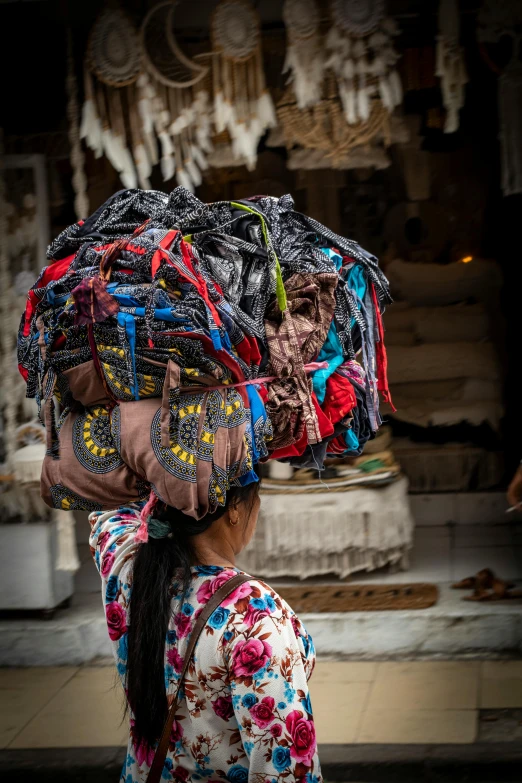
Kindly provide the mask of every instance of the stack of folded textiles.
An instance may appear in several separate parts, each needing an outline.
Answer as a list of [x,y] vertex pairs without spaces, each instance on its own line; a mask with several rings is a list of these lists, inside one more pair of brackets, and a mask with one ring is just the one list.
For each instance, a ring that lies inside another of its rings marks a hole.
[[29,397],[36,397],[47,427],[47,453],[42,470],[42,494],[49,506],[65,509],[96,510],[143,500],[152,494],[197,519],[224,503],[229,486],[257,481],[256,462],[284,458],[296,466],[322,468],[327,455],[358,455],[380,427],[379,394],[389,401],[381,312],[390,300],[387,281],[373,256],[295,209],[292,198],[255,197],[235,202],[203,203],[181,187],[168,195],[154,191],[127,190],[117,193],[86,220],[68,227],[48,248],[49,263],[30,291],[19,333],[18,356]]

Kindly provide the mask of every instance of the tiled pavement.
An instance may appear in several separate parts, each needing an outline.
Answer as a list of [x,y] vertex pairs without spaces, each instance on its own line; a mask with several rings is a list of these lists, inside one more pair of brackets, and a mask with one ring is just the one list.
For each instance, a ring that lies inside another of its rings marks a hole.
[[[481,710],[522,709],[522,661],[483,661],[345,662],[319,661],[310,685],[319,743],[333,745],[398,744],[402,745],[433,744],[471,744],[477,740]],[[118,747],[126,741],[126,722],[123,716],[122,693],[112,666],[0,669],[0,749],[13,749]]]

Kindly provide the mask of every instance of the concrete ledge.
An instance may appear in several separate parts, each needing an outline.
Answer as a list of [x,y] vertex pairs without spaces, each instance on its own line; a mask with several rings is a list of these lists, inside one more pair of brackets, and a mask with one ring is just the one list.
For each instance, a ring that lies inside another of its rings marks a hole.
[[[522,749],[519,743],[485,743],[470,745],[323,745],[319,747],[323,776],[327,781],[360,781],[366,783],[462,783],[469,781],[476,783],[520,783],[522,776]],[[120,773],[126,750],[122,748],[73,748],[69,749],[40,749],[21,751],[0,751],[0,774],[7,783],[19,783],[35,779],[42,783],[114,783]]]
[[[504,655],[519,655],[522,648],[522,600],[493,603],[478,603],[462,601],[462,591],[453,591],[445,584],[440,586],[440,600],[436,606],[423,610],[313,614],[302,614],[302,620],[313,637],[319,656],[340,659],[372,660],[439,657],[456,658],[460,656],[485,657]],[[54,619],[25,618],[0,620],[0,666],[44,666],[79,665],[112,656],[100,595],[85,595],[74,599],[72,608],[57,611]]]

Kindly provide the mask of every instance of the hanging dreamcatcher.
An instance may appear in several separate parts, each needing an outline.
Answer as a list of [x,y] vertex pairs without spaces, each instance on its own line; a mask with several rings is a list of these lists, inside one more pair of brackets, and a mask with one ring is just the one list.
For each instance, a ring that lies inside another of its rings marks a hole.
[[157,148],[155,136],[159,139],[161,154],[161,168],[164,180],[170,180],[176,173],[177,183],[193,191],[202,181],[201,171],[207,168],[206,156],[211,149],[211,138],[208,73],[210,69],[190,59],[181,50],[176,42],[174,14],[177,3],[170,0],[161,3],[152,8],[144,19],[141,29],[141,39],[145,68],[137,82],[137,106],[146,148],[150,156]]
[[110,9],[102,12],[91,31],[85,61],[85,100],[82,117],[81,136],[98,157],[104,154],[118,172],[125,187],[150,188],[149,178],[153,168],[159,161],[164,181],[176,175],[178,183],[192,190],[201,183],[201,170],[207,167],[205,154],[211,150],[208,84],[205,90],[202,83],[210,70],[185,56],[176,43],[174,17],[177,3],[170,0],[152,7],[138,32],[121,9]]
[[326,38],[328,56],[326,67],[331,68],[336,77],[340,96],[346,120],[350,125],[368,121],[372,112],[372,99],[377,98],[389,114],[402,102],[402,88],[396,65],[399,56],[393,47],[393,38],[399,32],[395,22],[385,16],[385,4],[383,0],[332,0],[331,11],[333,24]]
[[320,16],[319,9],[315,0],[285,0],[283,8],[283,16],[287,33],[287,49],[283,73],[289,73],[289,80],[293,87],[299,109],[304,109],[321,101],[325,64],[324,48],[319,28],[320,24]]
[[217,134],[227,130],[231,139],[234,156],[245,160],[247,167],[252,170],[256,166],[258,144],[266,129],[275,126],[276,120],[272,99],[266,87],[262,56],[259,17],[249,0],[221,0],[213,13],[211,28],[213,55],[214,116]]
[[80,135],[98,158],[104,154],[119,174],[124,187],[133,188],[137,186],[136,168],[130,151],[124,119],[126,108],[132,104],[128,92],[137,80],[141,70],[141,53],[137,32],[124,12],[117,8],[104,10],[95,23],[90,35],[85,59],[84,76],[85,101],[83,108]]

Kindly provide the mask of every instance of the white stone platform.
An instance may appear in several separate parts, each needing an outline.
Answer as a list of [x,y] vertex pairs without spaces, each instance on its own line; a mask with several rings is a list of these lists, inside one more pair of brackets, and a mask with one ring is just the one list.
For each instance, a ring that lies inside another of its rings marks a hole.
[[[470,656],[488,658],[503,654],[520,654],[522,650],[522,601],[480,604],[462,601],[460,593],[452,590],[446,582],[440,585],[440,599],[438,605],[425,610],[374,612],[355,612],[340,614],[306,614],[301,617],[313,637],[319,656],[339,659],[376,660],[400,658],[449,657]],[[75,597],[71,608],[58,611],[53,619],[21,619],[0,621],[0,666],[42,666],[77,665],[112,656],[104,620],[101,596],[92,594]]]

